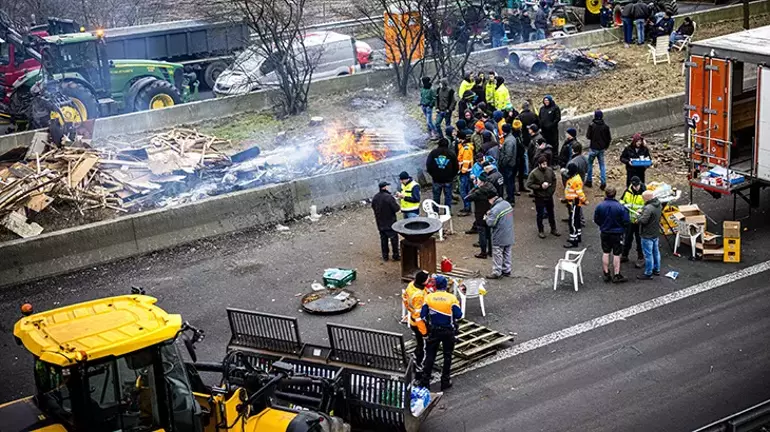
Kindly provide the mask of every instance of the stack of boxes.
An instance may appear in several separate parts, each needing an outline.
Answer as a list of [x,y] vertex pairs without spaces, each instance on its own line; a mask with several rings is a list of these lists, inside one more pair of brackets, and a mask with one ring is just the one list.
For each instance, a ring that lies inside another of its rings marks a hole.
[[740,248],[741,250],[741,227],[740,222],[734,221],[723,221],[723,237],[724,241],[723,246],[724,251],[723,260],[726,263],[739,263],[741,258]]
[[[701,229],[703,233],[696,245],[696,251],[701,255],[703,260],[722,261],[725,253],[724,249],[718,242],[719,236],[707,231],[707,217],[699,208],[695,203],[690,205],[682,205],[678,207],[678,211],[672,216],[676,220],[683,221]],[[681,244],[690,246],[689,238],[685,236],[680,238]]]

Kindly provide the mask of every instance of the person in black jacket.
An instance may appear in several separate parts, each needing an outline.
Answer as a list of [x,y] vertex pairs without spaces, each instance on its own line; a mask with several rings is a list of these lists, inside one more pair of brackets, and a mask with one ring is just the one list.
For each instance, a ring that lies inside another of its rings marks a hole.
[[650,152],[643,137],[640,133],[633,134],[632,143],[624,149],[620,157],[620,161],[626,166],[627,177],[626,188],[630,185],[633,177],[638,177],[643,185],[645,182],[645,172],[649,166],[634,166],[630,163],[632,159],[645,159],[650,160]]
[[442,137],[442,120],[445,124],[445,127],[452,125],[451,121],[452,113],[456,107],[455,92],[448,85],[448,81],[445,77],[440,80],[440,85],[436,93],[436,101],[435,105],[436,111],[436,118],[434,123],[440,137]]
[[644,1],[634,0],[632,11],[633,19],[636,26],[637,40],[637,44],[642,45],[645,41],[645,25],[650,15],[650,10],[648,5]]
[[433,182],[432,189],[433,195],[433,199],[436,203],[441,204],[441,196],[443,190],[444,200],[444,205],[451,207],[452,201],[452,183],[459,170],[459,166],[456,153],[449,148],[449,142],[445,137],[438,140],[438,147],[430,152],[426,161],[426,170],[431,177]]
[[600,179],[600,187],[603,191],[606,187],[606,168],[604,154],[611,144],[611,134],[609,126],[604,122],[602,110],[596,110],[591,125],[590,123],[585,137],[589,140],[588,169],[585,187],[592,187],[593,171],[593,165],[594,159],[599,159]]
[[395,262],[400,259],[398,238],[398,234],[392,229],[392,225],[396,222],[400,207],[395,198],[391,194],[388,189],[390,183],[383,181],[379,183],[379,192],[372,198],[372,207],[379,232],[381,243],[382,259],[387,262],[389,253],[388,241],[392,246],[393,253],[392,257]]
[[543,105],[540,109],[539,114],[539,125],[541,133],[546,142],[549,144],[558,152],[559,140],[559,124],[561,120],[561,110],[555,103],[551,95],[546,95],[543,100]]
[[[528,131],[530,126],[535,124],[539,129],[539,118],[531,109],[529,102],[525,101],[522,105],[522,110],[519,115],[519,119],[521,122],[521,133],[522,143],[526,151],[521,156],[525,156],[524,161],[523,171],[519,170],[524,176],[528,176],[530,165],[530,159],[532,155],[530,150],[531,146],[530,147],[531,136]],[[521,188],[522,191],[525,188]]]
[[514,193],[515,196],[519,196],[523,193],[529,193],[529,190],[525,188],[525,183],[528,173],[528,165],[527,148],[524,143],[523,136],[528,134],[527,130],[522,130],[522,122],[517,117],[512,124],[512,134],[517,140],[516,162],[514,178],[518,177],[519,187]]

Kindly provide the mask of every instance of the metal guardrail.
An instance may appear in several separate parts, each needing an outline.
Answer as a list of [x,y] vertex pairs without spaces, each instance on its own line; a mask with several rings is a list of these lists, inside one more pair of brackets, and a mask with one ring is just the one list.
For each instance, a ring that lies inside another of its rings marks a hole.
[[386,332],[328,323],[327,328],[331,350],[330,359],[336,361],[367,367],[398,372],[405,372],[408,365],[404,344],[403,335],[396,333]]
[[724,418],[702,428],[698,429],[692,432],[758,432],[770,430],[770,399],[745,410]]
[[228,308],[227,312],[231,330],[230,346],[274,351],[283,353],[297,355],[301,353],[303,345],[301,341],[296,318]]

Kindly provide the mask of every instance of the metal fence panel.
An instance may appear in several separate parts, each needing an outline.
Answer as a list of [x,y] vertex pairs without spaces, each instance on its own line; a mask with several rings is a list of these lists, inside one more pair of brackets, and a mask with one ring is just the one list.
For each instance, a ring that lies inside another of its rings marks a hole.
[[299,354],[303,350],[296,318],[228,308],[227,312],[231,330],[231,339],[228,347],[235,348],[239,347],[274,351],[295,355]]
[[390,371],[405,372],[407,367],[407,362],[405,353],[403,335],[396,333],[372,330],[336,324],[327,324],[327,327],[331,349],[330,359],[351,364]]

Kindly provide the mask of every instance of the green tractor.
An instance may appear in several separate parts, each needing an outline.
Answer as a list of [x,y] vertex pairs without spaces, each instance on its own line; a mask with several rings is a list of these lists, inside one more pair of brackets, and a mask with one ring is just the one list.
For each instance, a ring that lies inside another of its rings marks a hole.
[[99,32],[92,34],[86,32],[35,38],[32,44],[40,55],[41,69],[31,71],[15,82],[10,102],[11,115],[17,123],[24,122],[33,128],[46,127],[55,119],[62,123],[77,124],[87,120],[116,114],[168,107],[191,100],[197,92],[197,81],[193,75],[183,73],[183,65],[160,61],[136,60],[110,60],[106,53],[104,41]]

